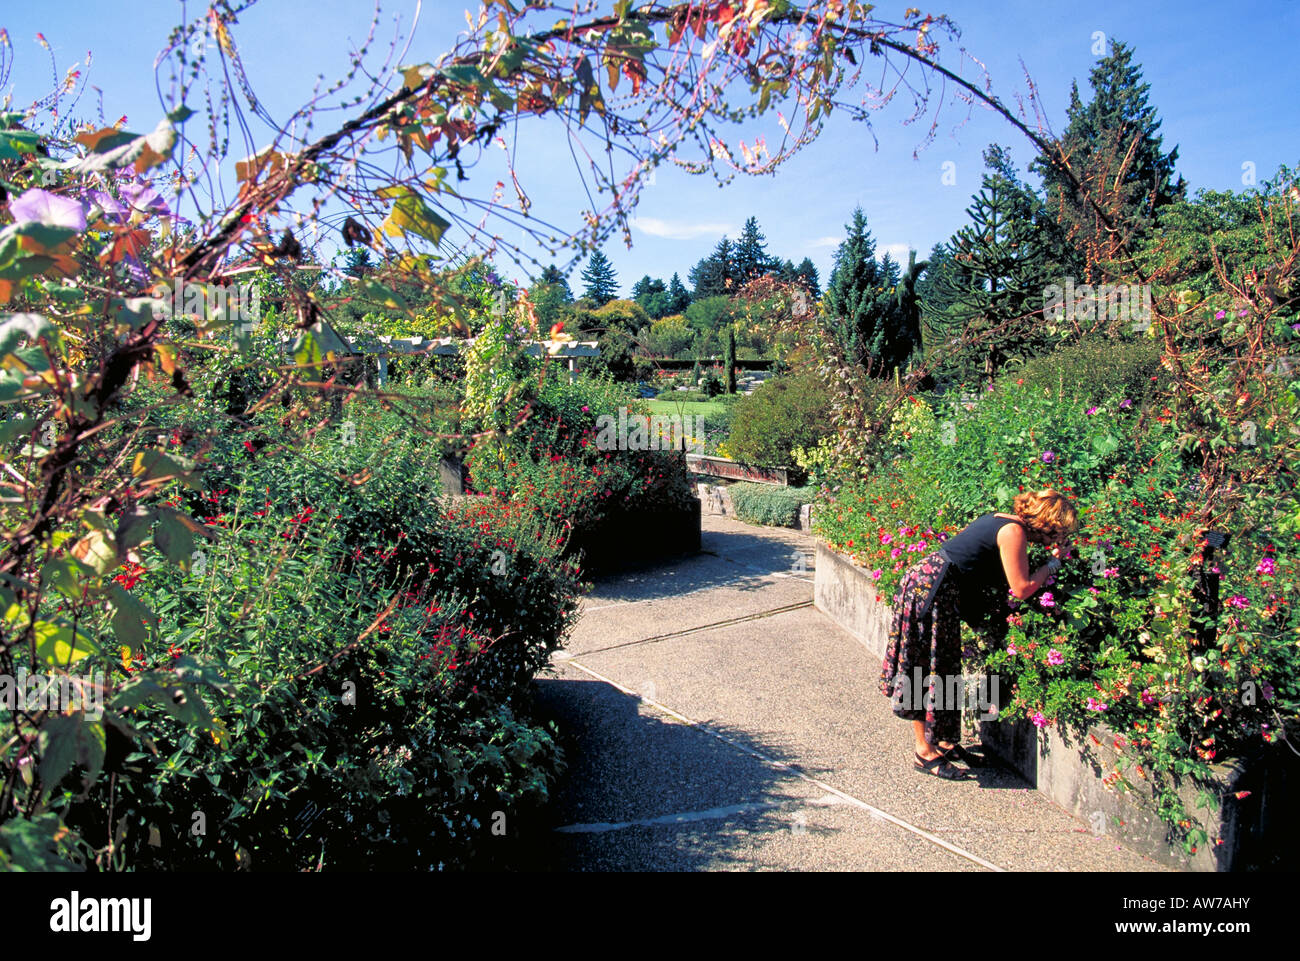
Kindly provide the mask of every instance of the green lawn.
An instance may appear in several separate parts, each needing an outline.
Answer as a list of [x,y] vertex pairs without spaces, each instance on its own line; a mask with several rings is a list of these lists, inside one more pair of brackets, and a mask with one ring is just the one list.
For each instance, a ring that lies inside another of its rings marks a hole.
[[664,399],[649,399],[644,401],[653,415],[663,415],[670,416],[675,414],[696,416],[701,415],[712,415],[720,417],[725,414],[725,406],[719,401],[690,401],[680,402]]

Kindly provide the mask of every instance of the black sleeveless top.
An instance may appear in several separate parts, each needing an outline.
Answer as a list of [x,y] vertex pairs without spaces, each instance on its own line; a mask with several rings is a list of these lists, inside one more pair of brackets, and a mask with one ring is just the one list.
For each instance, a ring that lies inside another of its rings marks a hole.
[[959,592],[960,615],[975,630],[990,631],[999,636],[1005,632],[1009,589],[997,541],[998,532],[1006,525],[1020,522],[988,513],[978,518],[942,544],[940,552],[949,559],[949,573],[955,573]]

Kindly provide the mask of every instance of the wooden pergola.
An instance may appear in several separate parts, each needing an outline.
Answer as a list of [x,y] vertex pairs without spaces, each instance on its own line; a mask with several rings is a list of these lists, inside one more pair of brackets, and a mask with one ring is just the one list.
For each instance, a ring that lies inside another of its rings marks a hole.
[[[429,339],[417,336],[405,338],[376,335],[368,337],[344,337],[352,354],[378,357],[377,386],[384,386],[387,382],[389,357],[399,355],[428,355],[455,356],[474,342],[474,339],[448,337]],[[525,352],[534,357],[548,356],[567,359],[571,380],[576,379],[576,359],[582,357],[596,357],[601,354],[596,342],[544,340],[526,342]]]

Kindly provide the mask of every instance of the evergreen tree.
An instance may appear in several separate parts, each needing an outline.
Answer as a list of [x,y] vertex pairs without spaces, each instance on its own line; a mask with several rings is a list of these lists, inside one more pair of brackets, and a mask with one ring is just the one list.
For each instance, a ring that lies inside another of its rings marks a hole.
[[668,314],[678,314],[684,312],[691,302],[691,297],[689,292],[682,283],[677,273],[675,271],[668,286]]
[[734,248],[728,238],[724,236],[712,254],[698,262],[688,275],[693,288],[693,301],[715,296],[731,296],[737,287]]
[[863,363],[876,353],[877,341],[876,318],[872,313],[879,284],[879,266],[875,258],[875,246],[861,208],[854,208],[847,239],[840,244],[835,254],[832,271],[825,298],[828,322],[841,348],[851,363]]
[[665,283],[660,279],[650,277],[646,275],[637,282],[632,291],[633,299],[644,309],[651,319],[659,319],[669,314],[669,299]]
[[1156,108],[1148,102],[1149,84],[1142,83],[1141,67],[1133,62],[1133,48],[1114,40],[1110,53],[1099,61],[1090,73],[1091,101],[1085,105],[1080,98],[1077,83],[1072,85],[1067,128],[1056,144],[1078,180],[1103,207],[1119,232],[1118,237],[1102,220],[1064,172],[1044,157],[1036,160],[1030,169],[1042,175],[1048,223],[1058,224],[1062,234],[1049,252],[1067,272],[1083,271],[1082,281],[1095,282],[1101,279],[1099,264],[1116,256],[1121,236],[1141,237],[1153,228],[1161,208],[1187,194],[1184,178],[1173,179],[1179,149],[1164,153]]
[[796,275],[800,278],[814,300],[820,299],[822,293],[820,286],[819,273],[810,258],[805,257],[795,270]]
[[755,217],[751,216],[746,221],[734,250],[734,274],[735,286],[740,286],[765,274],[775,267],[766,250],[766,238],[759,228]]
[[346,249],[341,270],[346,275],[357,279],[361,279],[376,268],[370,256],[370,250],[364,246],[357,246]]
[[889,253],[886,253],[882,259],[880,265],[880,275],[884,286],[891,288],[898,284],[901,276],[900,268],[898,264]]
[[617,277],[611,263],[601,250],[597,250],[592,255],[587,266],[582,272],[581,277],[585,284],[584,295],[598,306],[602,306],[616,298],[618,291]]
[[983,153],[987,169],[967,211],[971,222],[954,236],[949,244],[951,262],[936,274],[934,294],[947,303],[942,313],[929,315],[929,324],[943,337],[977,337],[983,352],[983,375],[990,384],[1007,357],[1032,353],[1036,347],[1041,323],[1032,315],[1041,311],[1043,292],[1049,271],[1043,239],[1036,220],[1038,199],[1017,177],[1006,150],[994,144]]
[[[886,273],[893,258],[876,261],[874,244],[862,209],[855,208],[846,239],[837,250],[824,301],[831,330],[849,361],[868,365],[875,376],[883,376],[902,367],[919,344],[919,317],[915,300],[915,282],[927,265],[917,265],[912,254],[907,285],[890,285]],[[899,276],[896,263],[892,269]]]
[[566,312],[565,308],[573,302],[573,297],[565,275],[552,263],[545,268],[530,289],[530,299],[534,306],[540,325],[547,330],[563,318]]

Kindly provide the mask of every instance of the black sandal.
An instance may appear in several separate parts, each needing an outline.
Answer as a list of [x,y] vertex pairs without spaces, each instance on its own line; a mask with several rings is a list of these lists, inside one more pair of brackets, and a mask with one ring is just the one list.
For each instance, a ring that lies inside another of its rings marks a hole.
[[944,757],[953,760],[961,761],[971,768],[981,768],[988,767],[990,763],[987,758],[969,753],[959,744],[955,744],[952,748],[946,749],[936,747]]
[[939,757],[927,761],[918,754],[914,752],[915,761],[913,769],[919,772],[949,780],[964,780],[969,779],[969,773],[951,764],[946,755],[941,753]]

